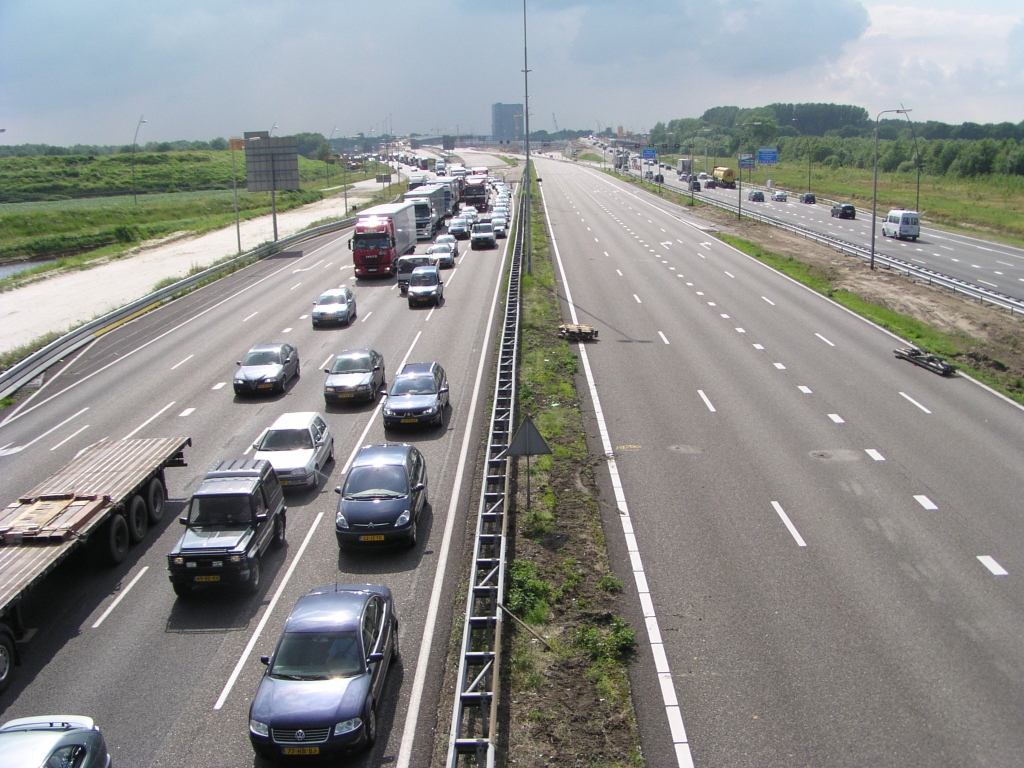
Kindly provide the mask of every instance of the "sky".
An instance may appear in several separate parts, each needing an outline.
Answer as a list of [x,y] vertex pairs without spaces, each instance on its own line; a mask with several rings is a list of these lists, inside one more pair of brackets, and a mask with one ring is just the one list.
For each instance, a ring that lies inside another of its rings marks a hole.
[[[138,126],[140,142],[224,138],[276,126],[275,136],[310,131],[336,135],[377,134],[392,126],[396,134],[490,133],[491,103],[522,103],[524,91],[523,3],[519,0],[80,0],[0,0],[0,144],[129,144]],[[1024,118],[1024,0],[633,0],[526,0],[531,129],[619,127],[642,133],[659,121],[698,116],[712,106],[756,107],[775,102],[829,102],[861,105],[872,114],[904,104],[918,121],[1020,123]]]

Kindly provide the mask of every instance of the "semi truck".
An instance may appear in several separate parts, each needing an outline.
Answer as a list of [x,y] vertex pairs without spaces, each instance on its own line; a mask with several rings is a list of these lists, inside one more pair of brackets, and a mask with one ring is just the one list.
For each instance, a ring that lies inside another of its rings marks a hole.
[[418,240],[431,240],[447,214],[446,194],[451,197],[447,187],[440,184],[431,184],[419,187],[404,194],[403,199],[414,204],[415,210],[416,235]]
[[353,253],[354,272],[357,277],[379,276],[388,277],[395,273],[397,258],[415,248],[416,233],[415,205],[411,201],[374,206],[358,214],[352,238],[347,242]]
[[167,467],[185,467],[184,449],[192,444],[189,437],[105,440],[85,448],[67,465],[0,511],[0,692],[10,684],[15,666],[21,663],[16,643],[26,635],[21,614],[22,602],[36,585],[76,550],[91,543],[99,554],[116,566],[125,560],[130,544],[144,540],[149,525],[161,522],[167,499],[164,471]]
[[448,177],[441,177],[431,183],[440,186],[444,189],[445,215],[446,217],[454,215],[460,198],[461,183],[459,179]]
[[723,166],[713,168],[713,175],[720,187],[729,188],[735,188],[736,184],[736,176],[734,168]]
[[472,206],[481,212],[486,211],[488,206],[488,193],[486,177],[478,176],[471,176],[466,178],[465,185],[463,189],[461,202],[463,207]]

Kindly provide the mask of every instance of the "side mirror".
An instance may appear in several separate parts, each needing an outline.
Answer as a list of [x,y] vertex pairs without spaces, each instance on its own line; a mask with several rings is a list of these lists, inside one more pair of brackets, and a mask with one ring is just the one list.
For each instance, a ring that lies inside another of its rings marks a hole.
[[339,495],[342,493],[342,489],[339,485],[334,488],[334,492]]
[[182,516],[178,518],[179,523],[183,525],[187,525],[188,524],[188,520],[187,516]]
[[260,658],[260,662],[265,665],[269,665],[270,660],[270,656],[268,655],[261,655]]
[[325,368],[324,371],[324,373],[330,374],[331,372],[329,368]]
[[262,522],[266,520],[268,516],[268,512],[264,512],[260,513],[256,513],[254,517],[258,522]]
[[383,661],[385,657],[383,653],[375,652],[370,654],[368,659],[369,663],[378,663]]
[[313,306],[315,307],[317,304],[316,302],[313,302],[312,305]]
[[417,483],[412,489],[413,492],[419,492],[425,489],[425,484],[421,483]]
[[238,366],[241,366],[241,361],[236,361],[236,365]]
[[381,366],[379,365],[375,365],[373,369],[374,370],[376,371],[381,369]]
[[348,249],[351,250],[352,250],[352,239],[350,238],[347,243]]
[[258,450],[259,448],[259,444],[258,442],[254,442],[252,446],[254,449]]
[[446,384],[440,388],[439,392],[442,393],[447,393],[449,390],[449,386]]

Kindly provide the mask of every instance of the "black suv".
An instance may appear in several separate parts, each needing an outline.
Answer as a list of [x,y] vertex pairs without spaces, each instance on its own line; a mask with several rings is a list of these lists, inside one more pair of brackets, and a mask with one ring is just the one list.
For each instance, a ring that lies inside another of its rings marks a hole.
[[383,411],[383,423],[385,428],[426,423],[438,427],[442,426],[444,410],[449,403],[449,387],[444,369],[436,362],[406,364],[393,380]]
[[187,528],[168,557],[169,577],[177,596],[186,597],[195,587],[210,584],[238,584],[251,594],[258,591],[261,579],[261,557],[271,545],[278,548],[285,543],[286,511],[282,489],[270,462],[263,460],[233,460],[219,462],[207,474],[194,493],[179,521]]
[[816,196],[812,193],[802,193],[799,197],[800,203],[811,204],[816,204]]
[[856,209],[854,205],[850,204],[835,203],[831,209],[831,216],[843,219],[856,219]]

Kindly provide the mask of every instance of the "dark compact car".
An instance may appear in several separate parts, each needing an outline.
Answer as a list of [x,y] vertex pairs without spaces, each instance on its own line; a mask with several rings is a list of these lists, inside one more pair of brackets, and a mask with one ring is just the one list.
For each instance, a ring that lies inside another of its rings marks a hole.
[[102,735],[91,718],[77,715],[54,715],[13,719],[0,726],[0,768],[109,768],[112,763]]
[[411,273],[407,290],[407,298],[410,308],[425,303],[439,306],[443,300],[443,284],[438,266],[418,266]]
[[415,447],[405,444],[365,445],[356,456],[342,486],[334,488],[340,496],[336,512],[336,535],[339,547],[363,545],[404,543],[414,547],[417,541],[417,524],[423,509],[427,503],[428,482],[425,458]]
[[748,201],[755,202],[764,202],[765,198],[763,192],[759,190],[750,190],[748,193]]
[[234,376],[233,385],[235,394],[240,395],[254,394],[264,392],[283,392],[291,379],[299,377],[300,373],[299,353],[295,347],[284,343],[259,344],[250,349],[243,360],[236,363],[239,367]]
[[392,427],[427,423],[437,427],[442,426],[444,409],[449,403],[449,387],[444,369],[436,362],[406,364],[392,382],[387,401],[383,409],[383,422],[385,429]]
[[811,204],[816,204],[816,196],[812,193],[802,193],[799,197],[800,203]]
[[339,756],[372,747],[377,737],[378,708],[381,704],[387,673],[400,660],[398,638],[399,623],[388,587],[368,584],[319,586],[296,601],[272,655],[260,657],[267,668],[249,709],[249,737],[255,752],[273,761],[294,756],[324,757]]
[[714,189],[718,187],[717,179],[712,178],[708,178],[704,183],[705,189]]
[[232,460],[219,462],[207,474],[193,494],[179,520],[187,528],[168,556],[169,578],[177,595],[184,597],[190,595],[196,586],[228,584],[241,585],[248,593],[257,593],[261,580],[261,558],[270,546],[278,548],[284,545],[286,532],[286,508],[282,489],[271,463],[265,460]]
[[856,219],[856,209],[854,205],[850,204],[845,204],[835,203],[831,209],[831,216],[843,219]]
[[374,349],[355,349],[342,351],[336,358],[332,366],[323,370],[329,375],[324,385],[324,396],[326,404],[350,402],[356,400],[375,401],[379,392],[385,386],[385,364],[382,355]]

